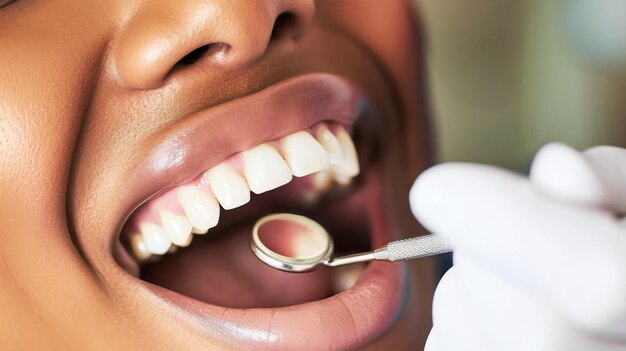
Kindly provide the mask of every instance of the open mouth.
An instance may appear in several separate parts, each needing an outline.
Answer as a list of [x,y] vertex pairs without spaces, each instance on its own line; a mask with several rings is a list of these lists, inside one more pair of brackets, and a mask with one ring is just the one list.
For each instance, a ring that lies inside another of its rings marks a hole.
[[[313,272],[296,274],[277,271],[262,264],[248,248],[252,227],[261,216],[277,212],[302,214],[320,222],[333,237],[338,255],[370,250],[391,240],[380,195],[383,190],[377,159],[380,149],[381,122],[358,90],[341,78],[326,74],[311,74],[290,79],[213,110],[212,114],[192,116],[188,125],[155,146],[154,157],[146,172],[163,176],[156,193],[131,212],[122,225],[114,254],[119,264],[161,298],[198,319],[219,320],[237,328],[237,342],[261,347],[268,345],[304,349],[341,349],[357,347],[378,337],[391,325],[402,299],[402,269],[390,263],[377,262],[338,269],[323,268]],[[220,122],[219,115],[231,122]]]

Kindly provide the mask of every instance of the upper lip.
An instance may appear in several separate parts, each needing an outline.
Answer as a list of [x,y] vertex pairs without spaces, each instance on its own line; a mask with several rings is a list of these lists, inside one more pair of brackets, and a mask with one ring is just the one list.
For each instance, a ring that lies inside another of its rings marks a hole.
[[[127,182],[127,188],[132,190],[117,206],[122,215],[117,226],[117,235],[113,235],[112,245],[116,250],[120,249],[118,236],[125,221],[134,209],[160,192],[195,177],[233,154],[312,126],[325,120],[337,122],[348,126],[352,125],[366,104],[363,96],[356,87],[346,80],[335,75],[322,73],[314,73],[291,78],[249,95],[188,115],[161,132],[143,157],[137,163]],[[191,312],[194,319],[201,318],[200,324],[221,323],[222,335],[233,333],[240,342],[252,342],[259,341],[296,343],[301,346],[312,347],[310,338],[318,338],[316,345],[330,347],[329,340],[338,339],[339,347],[351,347],[376,336],[387,327],[392,320],[402,298],[401,267],[382,263],[372,263],[357,288],[335,296],[324,304],[307,304],[278,309],[265,309],[257,311],[256,318],[242,318],[236,311],[196,301],[164,288],[141,282],[160,297],[173,302],[176,309]],[[300,323],[293,324],[283,319],[294,314],[309,314],[310,320],[303,316]],[[140,281],[125,273],[122,277],[122,284],[136,284]],[[309,338],[297,334],[294,328],[309,328]],[[364,307],[365,299],[373,300],[371,310]],[[374,232],[375,241],[389,240]],[[352,329],[348,332],[337,330],[342,325]],[[326,338],[323,333],[336,332]]]

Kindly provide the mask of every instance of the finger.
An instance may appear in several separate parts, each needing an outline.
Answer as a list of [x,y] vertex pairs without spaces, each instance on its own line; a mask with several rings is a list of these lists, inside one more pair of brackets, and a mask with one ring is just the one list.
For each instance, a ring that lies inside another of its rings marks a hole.
[[433,303],[433,321],[434,327],[430,334],[435,333],[430,338],[434,337],[440,350],[445,351],[467,350],[468,351],[481,351],[486,350],[479,337],[474,327],[476,326],[467,310],[467,301],[464,301],[463,296],[459,289],[456,274],[456,268],[452,267],[444,276],[439,283],[435,292]]
[[626,213],[626,149],[609,146],[599,146],[584,151],[583,154],[592,166],[596,174],[601,180],[607,190],[609,207],[613,210],[621,214]]
[[548,195],[570,201],[579,202],[601,207],[609,207],[609,201],[608,190],[587,158],[579,151],[564,144],[558,143],[551,143],[542,147],[537,153],[532,163],[530,174],[532,184]]
[[430,169],[421,175],[411,191],[411,204],[416,216],[425,227],[448,238],[458,252],[463,252],[496,274],[538,295],[577,324],[597,331],[606,330],[623,338],[626,332],[626,235],[613,216],[605,212],[550,200],[535,190],[525,178],[493,167],[465,164],[445,164]]
[[435,327],[433,327],[430,332],[428,336],[425,344],[424,351],[438,351],[443,350],[439,347],[438,342],[436,336]]
[[619,347],[623,349],[624,345],[613,345],[597,338],[593,338],[566,322],[564,318],[514,285],[498,277],[459,253],[455,253],[455,265],[461,290],[465,295],[465,301],[481,336],[489,350],[500,350],[523,351],[527,350],[542,351],[588,351],[613,350]]
[[550,195],[572,201],[576,201],[602,207],[617,213],[626,213],[626,150],[617,147],[603,146],[593,148],[583,152],[578,151],[566,145],[558,143],[550,143],[541,148],[533,161],[530,174],[531,181],[538,188]]

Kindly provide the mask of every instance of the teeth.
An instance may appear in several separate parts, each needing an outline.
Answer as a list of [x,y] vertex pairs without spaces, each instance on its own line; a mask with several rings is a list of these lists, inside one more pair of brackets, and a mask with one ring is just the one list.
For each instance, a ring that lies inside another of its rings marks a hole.
[[328,159],[331,164],[336,164],[345,160],[346,156],[338,140],[332,132],[328,128],[324,123],[318,129],[316,135],[317,139],[321,144],[327,153],[328,155]]
[[258,194],[277,188],[291,181],[292,175],[290,170],[285,162],[277,151],[271,146],[267,144],[262,144],[242,153],[244,173],[251,191]]
[[327,191],[331,188],[333,184],[334,178],[333,174],[328,170],[324,170],[319,172],[315,173],[310,176],[312,188],[307,191],[303,193],[302,204],[310,206],[315,205]]
[[188,239],[181,245],[177,245],[180,247],[186,247],[190,245],[192,241],[193,237],[193,235],[189,235]]
[[333,165],[332,169],[336,176],[336,180],[341,183],[344,184],[360,173],[358,158],[355,147],[350,136],[343,127],[339,127],[336,134],[338,140],[345,155],[345,159],[344,160]]
[[326,169],[329,163],[328,155],[325,150],[319,142],[313,138],[311,134],[305,131],[300,131],[281,139],[281,148],[286,161],[291,171],[294,176],[301,177]]
[[[284,137],[277,142],[280,147],[280,153],[268,143],[262,144],[240,153],[240,157],[227,160],[205,172],[198,185],[185,185],[174,192],[170,192],[153,203],[154,207],[147,207],[148,211],[171,208],[169,193],[179,201],[185,215],[173,213],[167,210],[158,211],[161,221],[161,225],[154,224],[150,218],[140,225],[140,233],[131,233],[129,240],[130,252],[140,263],[155,259],[157,255],[176,251],[178,247],[187,247],[191,242],[194,234],[204,234],[219,223],[221,207],[228,210],[244,205],[250,201],[250,191],[258,194],[272,190],[288,183],[292,180],[292,176],[301,177],[309,175],[312,187],[302,194],[305,204],[314,204],[337,183],[347,185],[359,174],[359,161],[353,141],[348,132],[342,126],[332,131],[323,123],[315,131],[315,137],[310,133],[303,130]],[[353,273],[341,272],[337,277],[337,289],[344,290],[353,284]],[[206,189],[207,183],[210,189]],[[142,218],[140,213],[138,220]]]
[[151,223],[142,223],[141,228],[142,238],[148,251],[153,254],[157,254],[161,255],[167,252],[171,245],[171,241],[167,238],[165,233],[163,229],[159,226]]
[[144,262],[148,260],[152,255],[148,250],[144,242],[141,234],[136,233],[131,235],[130,239],[130,243],[131,251],[135,258],[137,258],[140,262]]
[[219,220],[220,211],[218,202],[212,194],[199,188],[192,186],[187,186],[180,190],[180,200],[184,211],[193,227],[191,232],[198,234],[206,233],[209,229],[215,227]]
[[242,177],[236,172],[234,168],[226,163],[222,163],[214,167],[204,175],[209,182],[213,193],[223,208],[227,210],[235,208],[243,205],[250,201],[250,190],[243,177]]
[[208,229],[206,230],[198,228],[197,229],[194,225],[191,230],[191,233],[201,235],[206,234],[208,231]]
[[366,266],[364,263],[358,263],[350,265],[338,267],[333,270],[332,277],[332,289],[335,294],[345,291],[354,286],[358,279],[360,275],[364,270]]
[[328,190],[332,186],[333,182],[333,176],[330,171],[321,171],[312,175],[312,184],[316,192],[322,193]]
[[169,240],[177,246],[181,246],[185,244],[191,234],[192,225],[189,220],[185,216],[177,215],[167,211],[160,211],[161,224],[166,235]]

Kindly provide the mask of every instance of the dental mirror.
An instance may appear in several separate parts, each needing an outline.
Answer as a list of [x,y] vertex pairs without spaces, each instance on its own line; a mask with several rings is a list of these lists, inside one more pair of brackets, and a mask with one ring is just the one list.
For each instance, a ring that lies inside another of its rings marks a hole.
[[308,217],[286,213],[270,214],[261,218],[254,225],[250,244],[253,252],[262,262],[276,269],[288,272],[304,272],[311,271],[322,265],[333,267],[374,260],[384,260],[394,262],[421,258],[451,252],[452,248],[441,236],[434,234],[425,235],[391,242],[384,246],[372,251],[333,258],[334,245],[332,239],[326,230],[319,224]]

